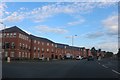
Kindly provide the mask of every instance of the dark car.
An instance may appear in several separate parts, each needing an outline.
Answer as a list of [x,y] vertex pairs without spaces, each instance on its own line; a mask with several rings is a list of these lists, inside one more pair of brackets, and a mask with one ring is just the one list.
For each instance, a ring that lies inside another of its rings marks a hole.
[[90,60],[94,61],[94,57],[92,56],[88,56],[87,60],[90,61]]

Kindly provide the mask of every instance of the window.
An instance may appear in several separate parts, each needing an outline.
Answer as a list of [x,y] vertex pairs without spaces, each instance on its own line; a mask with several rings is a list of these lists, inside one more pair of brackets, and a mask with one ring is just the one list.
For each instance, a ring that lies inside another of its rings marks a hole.
[[50,49],[47,49],[47,53],[49,50]]
[[21,57],[21,52],[19,52],[19,57]]
[[24,52],[22,52],[22,57],[24,57]]
[[14,57],[14,52],[11,52],[11,57]]
[[29,48],[30,50],[30,45]]
[[52,51],[53,53],[53,48]]
[[39,40],[38,43],[39,44],[40,44]]
[[38,58],[40,58],[40,53],[38,53]]
[[42,42],[42,45],[44,45],[44,42]]
[[36,43],[36,40],[34,40],[34,43]]
[[66,45],[65,48],[66,50]]
[[7,37],[9,37],[9,33],[7,33]]
[[47,43],[47,46],[49,46],[49,43]]
[[4,33],[4,37],[6,37],[6,33]]
[[16,48],[15,47],[15,43],[13,41],[11,44],[12,49]]
[[8,57],[8,52],[5,52],[5,57]]
[[25,49],[24,43],[23,45],[23,49]]
[[55,46],[57,49],[57,44]]
[[10,33],[10,37],[12,37],[12,33]]
[[19,38],[21,38],[21,34],[19,34]]
[[25,56],[27,59],[27,53],[26,51]]
[[31,40],[28,41],[31,42]]
[[26,43],[26,47],[27,49],[27,45]]
[[5,42],[5,49],[11,48],[10,47],[10,43],[9,42]]
[[16,33],[15,32],[13,36],[16,37]]
[[52,45],[53,47],[53,42]]
[[30,53],[28,53],[28,58],[30,58]]
[[40,48],[38,48],[38,52],[40,52]]
[[44,48],[42,48],[42,51],[44,51]]
[[36,47],[34,47],[34,52],[36,52]]
[[0,38],[2,38],[2,34],[0,34]]
[[34,47],[34,50],[36,50],[36,47]]
[[36,53],[34,53],[34,58],[36,58]]
[[1,42],[0,45],[0,49],[2,45],[2,44]]
[[21,42],[20,45],[21,47]]

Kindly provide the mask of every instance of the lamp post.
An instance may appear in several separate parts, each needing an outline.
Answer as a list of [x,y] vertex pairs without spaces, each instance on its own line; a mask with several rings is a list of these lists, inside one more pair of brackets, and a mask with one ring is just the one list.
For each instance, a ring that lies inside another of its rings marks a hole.
[[74,35],[73,37],[72,35],[72,47],[74,44],[74,37],[78,35]]

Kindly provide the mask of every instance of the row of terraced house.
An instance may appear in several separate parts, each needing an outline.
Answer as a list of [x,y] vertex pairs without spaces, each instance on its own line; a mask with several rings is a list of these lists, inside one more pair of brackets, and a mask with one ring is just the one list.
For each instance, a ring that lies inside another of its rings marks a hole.
[[[71,54],[72,58],[75,58],[77,56],[81,56],[85,58],[88,56],[92,55],[91,50],[89,49],[84,48],[86,47],[80,47],[70,46],[66,44],[56,43],[48,39],[40,37],[35,36],[27,33],[16,26],[12,26],[14,27],[3,29],[5,30],[1,30],[0,37],[0,41],[1,51],[0,53],[2,53],[2,58],[4,59],[8,57],[10,57],[12,59],[41,59],[42,58],[47,59],[45,58],[54,59],[61,59],[65,58],[65,56],[69,54],[70,56]],[[98,54],[99,56],[99,53]],[[104,57],[104,54],[103,55]]]

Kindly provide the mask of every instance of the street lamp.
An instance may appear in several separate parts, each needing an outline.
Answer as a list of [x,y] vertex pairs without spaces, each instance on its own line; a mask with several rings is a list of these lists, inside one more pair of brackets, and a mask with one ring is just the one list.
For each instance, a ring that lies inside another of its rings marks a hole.
[[74,37],[78,35],[74,35],[73,37],[72,35],[72,47],[74,44]]

